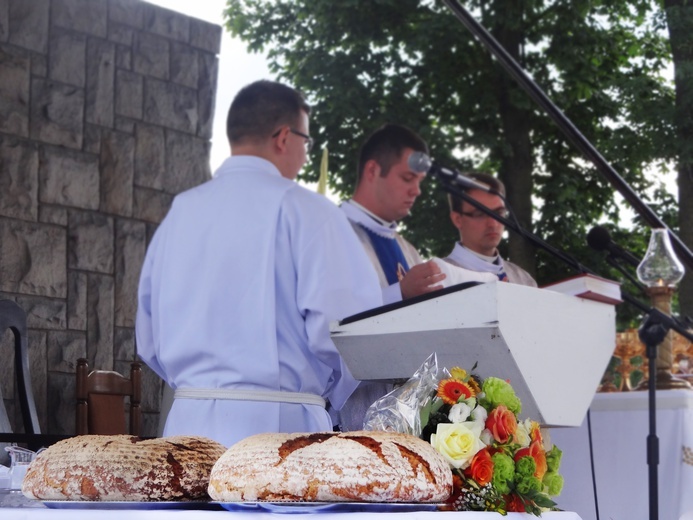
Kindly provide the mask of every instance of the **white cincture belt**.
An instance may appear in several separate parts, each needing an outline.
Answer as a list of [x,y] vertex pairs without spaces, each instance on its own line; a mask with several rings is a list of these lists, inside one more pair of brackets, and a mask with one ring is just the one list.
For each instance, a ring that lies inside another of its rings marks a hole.
[[259,390],[246,390],[215,388],[177,388],[174,394],[174,399],[208,399],[231,400],[276,402],[315,405],[325,408],[326,404],[325,400],[321,397],[315,394],[295,392]]

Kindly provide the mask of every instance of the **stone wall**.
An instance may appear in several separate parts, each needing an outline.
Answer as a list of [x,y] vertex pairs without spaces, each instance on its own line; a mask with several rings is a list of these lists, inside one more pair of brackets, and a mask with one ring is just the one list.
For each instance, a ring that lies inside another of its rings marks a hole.
[[[221,28],[138,0],[0,0],[0,299],[13,299],[27,312],[33,386],[43,433],[74,433],[74,375],[77,358],[86,356],[92,367],[129,373],[129,364],[135,357],[134,326],[138,277],[148,240],[165,214],[174,195],[209,178],[209,155]],[[16,431],[22,431],[14,381],[11,333],[0,336],[0,390]],[[161,386],[157,377],[146,369],[143,392],[145,435],[156,432]]]

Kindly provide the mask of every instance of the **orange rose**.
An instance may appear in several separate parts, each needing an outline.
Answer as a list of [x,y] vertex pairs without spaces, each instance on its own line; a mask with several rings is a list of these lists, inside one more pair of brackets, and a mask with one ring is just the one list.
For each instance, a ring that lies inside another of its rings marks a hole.
[[504,443],[508,442],[511,436],[515,434],[517,427],[517,421],[515,415],[505,405],[499,405],[489,413],[486,421],[485,426],[492,434],[496,442],[500,443]]
[[476,454],[472,460],[470,466],[465,470],[465,474],[477,482],[480,486],[484,486],[490,482],[492,478],[494,466],[491,455],[487,449],[484,449],[476,453]]
[[529,447],[518,450],[515,455],[515,461],[516,461],[525,456],[530,456],[535,460],[536,466],[536,470],[534,476],[541,480],[547,471],[546,453],[540,442],[535,441],[531,443]]

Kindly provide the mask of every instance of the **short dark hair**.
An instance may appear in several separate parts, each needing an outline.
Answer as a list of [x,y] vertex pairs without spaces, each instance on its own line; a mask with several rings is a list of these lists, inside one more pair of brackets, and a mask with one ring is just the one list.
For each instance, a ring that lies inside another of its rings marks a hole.
[[[493,190],[505,198],[505,186],[499,179],[489,174],[478,172],[462,172],[465,176],[484,184],[488,185]],[[448,200],[451,210],[460,213],[462,212],[462,206],[463,200],[459,197],[452,194],[448,194]],[[476,188],[464,188],[461,190],[465,193]]]
[[228,112],[227,121],[227,134],[230,144],[239,143],[248,139],[257,140],[268,138],[281,125],[294,125],[298,122],[301,110],[310,115],[310,107],[307,103],[302,93],[286,85],[277,82],[266,80],[260,80],[243,87],[235,97]]
[[403,151],[407,148],[428,154],[428,148],[426,142],[412,130],[402,125],[392,124],[385,124],[371,134],[361,147],[359,158],[356,185],[360,182],[366,163],[370,160],[375,160],[381,168],[381,176],[386,177],[391,167],[400,159]]

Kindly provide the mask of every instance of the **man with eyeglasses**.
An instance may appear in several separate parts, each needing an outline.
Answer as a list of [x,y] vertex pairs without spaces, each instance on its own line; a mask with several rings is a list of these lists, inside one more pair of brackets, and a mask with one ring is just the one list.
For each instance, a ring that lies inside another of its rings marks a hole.
[[[536,287],[537,283],[525,270],[501,257],[497,249],[504,231],[504,225],[471,204],[453,195],[449,195],[451,221],[459,231],[460,239],[450,254],[444,260],[454,265],[474,271],[494,273],[502,281]],[[501,181],[492,176],[481,173],[472,173],[464,175],[489,186],[496,194],[476,189],[466,190],[467,195],[503,217],[507,217],[508,213],[504,203],[505,187]]]
[[266,432],[315,432],[333,429],[325,403],[339,409],[357,386],[330,338],[329,322],[381,305],[382,298],[376,275],[343,213],[329,200],[293,182],[306,160],[311,141],[309,134],[309,107],[300,92],[279,83],[259,80],[238,92],[228,112],[227,130],[232,153],[208,182],[178,195],[148,248],[140,279],[136,328],[138,355],[175,390],[175,398],[165,424],[163,435],[203,435],[229,446],[250,435]]

